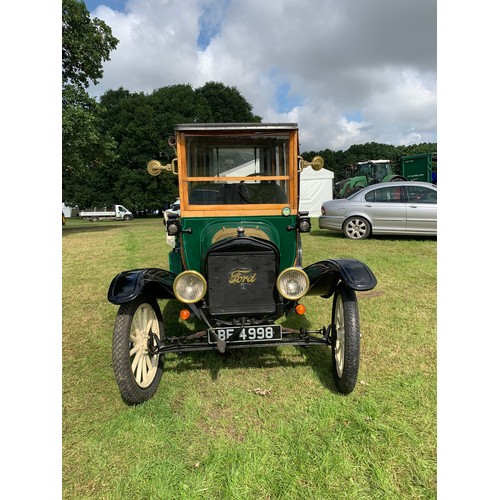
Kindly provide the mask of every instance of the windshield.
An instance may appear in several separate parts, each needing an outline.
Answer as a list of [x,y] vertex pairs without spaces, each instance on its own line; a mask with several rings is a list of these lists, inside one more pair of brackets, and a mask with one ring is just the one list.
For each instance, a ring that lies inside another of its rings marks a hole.
[[259,134],[217,137],[211,136],[186,136],[186,152],[189,205],[222,204],[268,204],[287,203],[289,198],[289,179],[288,164],[289,138],[288,134],[263,133]]
[[371,165],[367,163],[368,164],[363,164],[358,166],[355,172],[355,175],[360,176],[369,176],[370,174],[370,167]]

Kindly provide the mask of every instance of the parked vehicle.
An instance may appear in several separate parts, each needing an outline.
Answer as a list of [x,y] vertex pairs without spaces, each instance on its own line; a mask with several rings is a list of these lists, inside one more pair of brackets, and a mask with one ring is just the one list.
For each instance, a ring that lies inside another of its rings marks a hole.
[[400,163],[401,173],[405,179],[411,181],[432,182],[432,171],[433,167],[432,162],[437,160],[437,153],[424,153],[420,154],[404,156],[399,159]]
[[437,153],[424,153],[412,155],[403,156],[398,160],[399,168],[389,160],[373,160],[358,162],[356,167],[351,177],[340,181],[335,184],[335,198],[345,198],[357,191],[371,185],[384,182],[404,181],[408,180],[426,182],[433,182],[433,164],[437,159]]
[[170,214],[179,215],[180,213],[180,198],[176,198],[178,199],[167,209],[163,211],[164,218],[164,222],[168,220],[168,215]]
[[[161,381],[164,354],[208,350],[223,353],[231,349],[285,345],[308,346],[316,344],[331,346],[333,379],[339,392],[349,394],[356,386],[360,353],[360,329],[356,293],[376,287],[376,279],[369,267],[357,260],[327,258],[303,268],[301,234],[310,231],[311,223],[307,212],[299,212],[299,173],[305,168],[321,169],[324,161],[318,156],[308,163],[299,156],[298,124],[177,124],[174,137],[168,140],[178,156],[168,166],[152,159],[147,168],[151,175],[159,175],[164,169],[178,176],[180,193],[180,213],[168,215],[165,229],[174,246],[169,255],[169,269],[145,268],[121,272],[111,281],[107,300],[119,306],[113,334],[112,353],[115,378],[122,396],[127,403],[138,404],[152,397]],[[286,314],[304,315],[306,309],[301,300],[306,294],[332,300],[331,324],[308,328],[314,316],[301,329],[291,329],[275,322]],[[179,336],[169,334],[168,320],[175,321],[179,318],[168,318],[165,325],[158,299],[178,300],[181,304],[180,319],[186,321],[193,315],[206,325],[203,330]]]
[[128,221],[133,219],[133,214],[127,209],[121,205],[113,205],[113,209],[109,211],[105,209],[107,208],[101,209],[85,210],[80,212],[79,216],[89,221],[95,222],[99,221],[103,219],[122,220]]
[[347,238],[360,240],[367,238],[370,234],[421,235],[437,235],[437,186],[428,183],[408,181],[399,181],[379,184],[365,188],[344,199],[336,199],[325,202],[321,210],[322,214],[319,218],[319,228],[337,231],[342,231]]
[[377,160],[373,160],[358,162],[351,178],[340,181],[335,184],[335,192],[336,198],[344,198],[357,191],[372,184],[400,180],[406,180],[400,175],[396,174],[394,167],[390,160],[382,159]]

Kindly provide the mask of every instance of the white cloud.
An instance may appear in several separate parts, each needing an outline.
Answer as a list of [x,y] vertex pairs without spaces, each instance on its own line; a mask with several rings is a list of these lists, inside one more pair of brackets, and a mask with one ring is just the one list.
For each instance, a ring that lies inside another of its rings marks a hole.
[[[229,86],[236,86],[264,121],[297,121],[300,127],[302,149],[346,149],[352,144],[371,141],[399,144],[436,140],[436,0],[404,1],[400,0],[360,1],[284,0],[190,0],[129,0],[123,13],[101,5],[92,14],[107,22],[120,42],[104,67],[104,78],[91,92],[96,95],[121,86],[131,91],[150,92],[163,86],[185,83],[198,87],[209,81],[220,81]],[[277,95],[286,96],[286,89],[289,97],[278,104]],[[351,119],[358,114],[362,119]]]

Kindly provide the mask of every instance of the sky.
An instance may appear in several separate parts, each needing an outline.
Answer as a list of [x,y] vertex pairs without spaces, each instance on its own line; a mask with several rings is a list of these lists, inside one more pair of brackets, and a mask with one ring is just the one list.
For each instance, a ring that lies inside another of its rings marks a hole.
[[104,75],[97,86],[91,86],[89,93],[97,98],[107,90],[122,87],[130,91],[148,93],[165,86],[188,83],[197,89],[209,81],[217,81],[237,88],[264,122],[298,122],[300,130],[301,151],[328,149],[347,150],[350,145],[374,141],[395,146],[437,141],[437,8],[435,0],[249,0],[84,0],[90,14],[106,22],[120,41],[110,60],[104,63]]

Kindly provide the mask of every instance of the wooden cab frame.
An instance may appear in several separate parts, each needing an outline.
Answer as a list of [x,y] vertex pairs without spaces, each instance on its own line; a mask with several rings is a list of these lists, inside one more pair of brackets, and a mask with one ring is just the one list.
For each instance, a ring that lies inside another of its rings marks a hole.
[[[290,210],[290,214],[297,215],[298,209],[299,156],[298,125],[294,123],[262,124],[185,124],[177,125],[175,130],[176,134],[177,169],[179,183],[181,217],[253,216],[264,216],[281,215],[284,208]],[[284,153],[286,164],[280,166],[283,171],[276,175],[264,175],[252,174],[251,180],[248,176],[236,175],[211,176],[203,175],[190,175],[188,143],[190,139],[194,138],[202,142],[205,137],[208,143],[212,140],[234,140],[237,145],[239,141],[255,141],[258,145],[260,139],[279,137],[287,137],[287,149]],[[190,203],[189,196],[190,183],[206,183],[218,186],[226,183],[233,184],[260,181],[286,183],[286,201],[281,201],[277,203],[225,203],[197,204]]]

